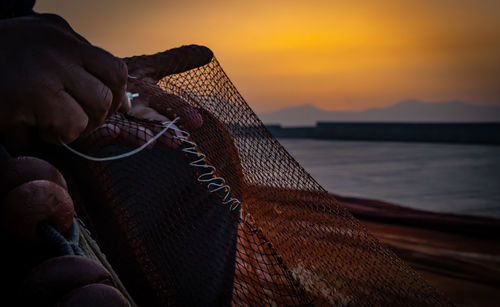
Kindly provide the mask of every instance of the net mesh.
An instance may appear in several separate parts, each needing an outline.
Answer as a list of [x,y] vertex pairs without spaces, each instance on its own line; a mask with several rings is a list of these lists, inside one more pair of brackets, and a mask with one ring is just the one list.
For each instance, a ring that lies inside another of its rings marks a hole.
[[[450,305],[449,301],[441,296],[416,273],[380,243],[303,169],[267,130],[233,85],[215,58],[209,54],[209,59],[182,69],[183,52],[162,59],[152,83],[139,80],[132,82],[141,95],[157,101],[155,106],[171,117],[200,116],[203,124],[190,132],[186,140],[197,144],[196,149],[204,164],[215,166],[207,169],[194,166],[195,157],[186,150],[191,145],[179,141],[177,132],[171,131],[164,135],[164,142],[127,159],[102,163],[90,162],[67,154],[62,158],[69,162],[65,168],[80,216],[90,225],[98,242],[132,296],[139,306],[186,305],[324,305],[385,306]],[[127,147],[116,136],[118,129],[132,135],[133,139],[147,140],[163,127],[159,122],[118,115],[108,120],[105,133],[82,142],[88,153],[107,156],[125,152]],[[198,180],[208,169],[213,177],[224,177],[225,187],[217,190],[208,183]],[[129,60],[137,67],[147,66],[147,61],[143,57]],[[206,49],[185,55],[198,58]],[[242,203],[227,202],[227,193]],[[105,134],[111,139],[97,147]],[[175,102],[190,106],[180,111]],[[164,68],[169,65],[176,66],[170,70]],[[180,127],[188,130],[188,124]]]

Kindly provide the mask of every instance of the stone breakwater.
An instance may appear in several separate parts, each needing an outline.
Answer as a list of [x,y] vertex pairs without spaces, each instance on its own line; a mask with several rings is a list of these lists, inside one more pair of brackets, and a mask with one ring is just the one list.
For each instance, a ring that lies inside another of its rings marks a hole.
[[274,136],[278,138],[303,138],[337,140],[389,141],[414,142],[458,143],[469,144],[483,144],[500,145],[500,123],[359,123],[337,122],[319,122],[313,127],[283,127],[279,125],[268,125],[267,127]]

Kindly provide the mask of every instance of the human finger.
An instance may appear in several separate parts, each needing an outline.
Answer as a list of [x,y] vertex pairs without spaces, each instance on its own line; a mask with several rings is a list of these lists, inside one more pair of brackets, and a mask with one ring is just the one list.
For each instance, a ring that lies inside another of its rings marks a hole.
[[169,121],[169,118],[161,114],[154,109],[140,104],[134,104],[136,105],[132,106],[129,114],[132,116],[143,119],[154,121],[162,122]]
[[44,222],[48,222],[61,233],[66,233],[72,224],[74,213],[74,207],[72,199],[66,190],[56,183],[45,180],[33,180],[20,185],[15,188],[4,196],[0,210],[0,225],[1,233],[21,244],[27,246],[33,243],[39,243],[38,227]]
[[203,122],[203,118],[196,108],[192,106],[182,98],[176,95],[164,92],[159,86],[149,84],[141,80],[131,80],[129,83],[129,87],[137,91],[139,95],[139,99],[134,99],[133,105],[139,104],[143,104],[155,110],[162,115],[172,119],[179,117],[178,125],[192,132],[202,126]]
[[181,144],[181,142],[174,131],[171,129],[168,130],[162,133],[162,130],[165,128],[163,126],[155,125],[144,125],[148,128],[156,135],[159,133],[163,134],[158,138],[158,142],[163,144],[170,148],[174,149],[178,148]]
[[120,291],[113,287],[104,284],[94,283],[76,289],[67,294],[62,300],[58,302],[57,306],[66,307],[75,307],[96,306],[119,307],[128,307],[130,304]]
[[118,110],[119,111],[125,114],[128,114],[130,112],[131,106],[131,101],[128,95],[126,93],[125,95],[125,99],[124,99],[122,104]]
[[126,95],[126,86],[128,75],[127,65],[120,59],[114,56],[108,52],[100,48],[93,46],[85,45],[81,52],[81,56],[84,68],[105,84],[111,91],[113,95],[112,104],[109,111],[109,115],[114,113],[123,106],[125,114],[128,103],[128,99]]
[[[120,143],[126,146],[135,147],[141,146],[150,141],[154,137],[154,133],[149,129],[142,126],[141,125],[127,120],[128,121],[122,121],[116,124],[120,129],[120,133],[117,139]],[[154,142],[147,146],[148,149],[150,149],[154,146]]]
[[110,89],[103,83],[80,66],[74,66],[70,69],[67,69],[65,73],[64,84],[65,89],[80,105],[86,113],[89,119],[85,132],[86,133],[90,132],[102,124],[106,118],[112,105],[113,95]]
[[120,130],[115,124],[105,123],[94,130],[89,134],[79,138],[76,145],[83,148],[98,148],[107,146],[113,144],[117,142],[117,138],[120,132]]
[[73,97],[63,90],[61,90],[56,94],[46,99],[51,99],[43,103],[43,101],[37,111],[38,125],[41,137],[47,142],[55,144],[59,144],[63,142],[67,144],[72,142],[78,138],[86,128],[88,123],[88,117],[80,105],[75,100]]
[[150,107],[154,109],[160,113],[168,117],[173,118],[179,117],[179,125],[192,132],[202,126],[203,122],[202,116],[197,110],[182,99],[178,96],[173,94],[164,93],[159,96],[155,96],[151,97],[150,102]]
[[22,287],[22,293],[27,302],[34,304],[45,306],[53,306],[51,303],[63,297],[73,290],[80,287],[95,283],[113,285],[111,274],[98,262],[86,257],[71,255],[66,255],[48,259],[41,263],[28,273],[23,282]]
[[[155,110],[142,104],[138,104],[131,107],[130,115],[139,118],[163,123],[164,122],[170,121],[170,119],[163,115],[162,115]],[[167,130],[159,137],[158,141],[166,145],[171,148],[178,148],[180,144],[180,140],[176,138],[177,134],[173,131]],[[156,134],[161,132],[164,127],[159,125],[155,125],[151,124],[149,125],[145,123],[144,125]]]
[[[100,126],[89,134],[79,139],[76,144],[78,147],[85,148],[101,148],[110,145],[115,145],[119,144],[128,147],[139,147],[143,145],[154,137],[152,130],[142,126],[138,123],[128,120],[118,113],[116,113],[109,118],[104,125]],[[153,144],[147,147],[152,148]]]
[[66,189],[67,189],[67,184],[61,173],[52,165],[48,162],[35,157],[23,156],[12,158],[0,162],[0,198],[9,191],[20,185],[33,180],[47,180],[55,183]]

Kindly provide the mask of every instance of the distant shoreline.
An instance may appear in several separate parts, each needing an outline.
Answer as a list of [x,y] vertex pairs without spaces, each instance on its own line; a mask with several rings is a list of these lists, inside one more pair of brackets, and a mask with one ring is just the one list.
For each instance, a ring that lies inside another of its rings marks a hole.
[[283,127],[280,125],[265,125],[276,138],[298,138],[317,139],[336,140],[381,141],[418,142],[447,143],[500,145],[500,122],[482,123],[385,123],[363,122],[318,122],[314,127]]

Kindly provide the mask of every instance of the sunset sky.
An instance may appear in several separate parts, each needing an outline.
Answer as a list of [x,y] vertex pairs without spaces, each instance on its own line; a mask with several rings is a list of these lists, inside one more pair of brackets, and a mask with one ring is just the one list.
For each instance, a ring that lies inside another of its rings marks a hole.
[[424,0],[292,1],[216,1],[162,1],[144,0],[140,1],[96,0],[75,1],[61,0],[38,0],[35,9],[40,12],[58,13],[69,21],[73,28],[93,43],[108,50],[118,56],[126,56],[153,53],[185,44],[202,44],[212,49],[221,64],[242,94],[256,111],[268,111],[290,106],[309,104],[328,110],[360,110],[391,105],[399,101],[412,98],[430,102],[437,101],[458,100],[478,104],[500,105],[500,0]]

